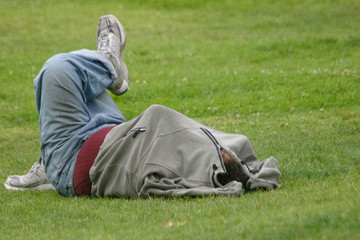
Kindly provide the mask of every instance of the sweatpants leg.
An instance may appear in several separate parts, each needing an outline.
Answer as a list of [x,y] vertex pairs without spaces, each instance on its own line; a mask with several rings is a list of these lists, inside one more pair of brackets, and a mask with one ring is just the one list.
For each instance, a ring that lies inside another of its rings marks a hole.
[[58,54],[48,60],[37,77],[34,81],[36,102],[39,116],[39,125],[41,145],[41,152],[48,177],[51,182],[59,192],[65,195],[74,195],[72,183],[74,166],[77,153],[82,143],[87,137],[100,128],[110,125],[119,124],[125,121],[124,116],[116,106],[110,96],[104,89],[113,81],[112,69],[109,69],[103,62],[109,61],[102,53],[92,52],[93,56],[70,53]]

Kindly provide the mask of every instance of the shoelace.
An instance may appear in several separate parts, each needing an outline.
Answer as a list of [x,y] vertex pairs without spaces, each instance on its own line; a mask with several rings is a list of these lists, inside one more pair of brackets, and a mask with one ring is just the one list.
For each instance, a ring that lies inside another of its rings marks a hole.
[[39,177],[41,176],[38,174],[38,171],[41,166],[38,162],[36,163],[35,163],[29,171],[29,177],[33,175],[35,175]]
[[109,48],[110,42],[109,38],[105,36],[100,36],[99,50],[103,52],[111,52]]

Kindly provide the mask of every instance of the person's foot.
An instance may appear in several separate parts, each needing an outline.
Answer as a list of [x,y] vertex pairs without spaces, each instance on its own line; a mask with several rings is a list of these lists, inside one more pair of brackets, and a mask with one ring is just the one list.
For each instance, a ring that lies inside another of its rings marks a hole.
[[98,51],[104,53],[109,59],[112,63],[118,75],[115,81],[107,87],[113,94],[118,95],[124,94],[127,90],[130,84],[129,75],[127,67],[122,58],[122,53],[125,47],[125,32],[123,27],[116,17],[112,15],[103,15],[99,20],[97,31],[97,45]]
[[33,165],[29,171],[26,175],[12,175],[8,177],[4,184],[5,188],[8,190],[38,190],[42,191],[47,190],[53,190],[54,188],[49,182],[46,175],[44,166],[37,161]]

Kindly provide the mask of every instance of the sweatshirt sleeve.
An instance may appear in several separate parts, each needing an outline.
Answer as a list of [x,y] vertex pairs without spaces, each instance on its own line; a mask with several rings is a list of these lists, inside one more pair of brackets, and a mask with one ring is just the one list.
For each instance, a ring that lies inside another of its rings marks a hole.
[[259,188],[263,188],[272,189],[280,187],[279,181],[281,174],[278,168],[278,162],[274,157],[270,157],[270,158],[264,160],[263,162],[255,164],[252,165],[253,168],[257,173],[254,174],[246,184],[246,189],[253,190]]
[[219,195],[238,196],[242,195],[243,191],[243,187],[242,183],[234,181],[229,183],[226,185],[218,188],[208,187],[202,186],[186,187],[181,183],[183,179],[179,178],[177,179],[159,178],[154,175],[149,175],[144,179],[144,183],[139,195],[143,197],[152,196],[156,195],[157,196],[196,196]]

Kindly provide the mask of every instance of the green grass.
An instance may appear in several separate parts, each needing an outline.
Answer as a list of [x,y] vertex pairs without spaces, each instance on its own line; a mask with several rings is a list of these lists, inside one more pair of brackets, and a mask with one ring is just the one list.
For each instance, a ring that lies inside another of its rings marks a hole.
[[97,20],[101,15],[111,13],[117,16],[126,28],[127,44],[124,56],[131,75],[131,87],[127,95],[113,99],[128,119],[135,117],[152,104],[163,104],[219,130],[248,135],[260,160],[274,155],[279,161],[282,174],[281,188],[275,191],[248,193],[239,198],[224,197],[182,198],[167,199],[159,198],[133,200],[111,199],[65,198],[54,192],[10,192],[0,187],[0,239],[319,239],[360,239],[360,103],[360,1],[309,1],[231,1],[189,0],[181,1],[151,0],[143,1],[50,1],[0,0],[0,183],[10,174],[24,174],[39,156],[38,118],[35,105],[32,81],[46,59],[57,53],[84,48],[95,49]]

